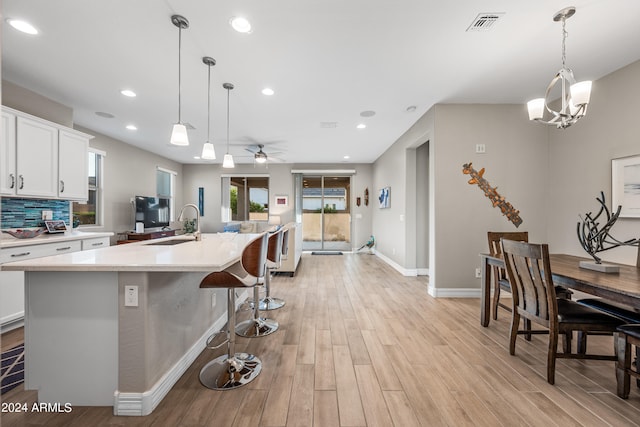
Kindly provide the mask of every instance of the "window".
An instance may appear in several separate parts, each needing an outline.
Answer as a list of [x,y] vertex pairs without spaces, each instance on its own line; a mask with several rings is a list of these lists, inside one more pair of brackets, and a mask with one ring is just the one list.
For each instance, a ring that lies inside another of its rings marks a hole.
[[169,209],[170,217],[170,221],[175,221],[175,177],[177,176],[177,172],[166,169],[157,166],[157,197],[168,198],[170,201]]
[[222,178],[223,191],[222,189],[223,199],[222,203],[223,209],[222,216],[223,222],[236,221],[268,221],[269,213],[269,176],[228,176]]
[[99,226],[103,225],[103,180],[102,175],[105,153],[91,148],[89,148],[88,157],[88,197],[86,202],[73,202],[72,208],[74,221],[78,220],[81,226]]

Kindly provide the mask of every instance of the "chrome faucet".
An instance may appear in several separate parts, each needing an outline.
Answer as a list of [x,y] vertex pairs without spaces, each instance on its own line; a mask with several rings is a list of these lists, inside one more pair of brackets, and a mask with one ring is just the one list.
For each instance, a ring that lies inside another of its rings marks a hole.
[[200,241],[201,239],[200,222],[200,212],[198,207],[194,204],[187,204],[183,206],[183,207],[178,218],[178,221],[183,221],[184,219],[184,212],[186,208],[191,207],[196,211],[196,231],[193,233],[196,241]]

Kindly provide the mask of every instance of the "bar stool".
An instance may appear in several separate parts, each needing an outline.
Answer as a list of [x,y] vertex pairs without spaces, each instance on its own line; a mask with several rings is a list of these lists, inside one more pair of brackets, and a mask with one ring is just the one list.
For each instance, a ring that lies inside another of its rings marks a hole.
[[266,254],[268,241],[267,235],[263,234],[247,244],[242,253],[241,261],[222,271],[209,274],[201,281],[200,288],[228,288],[228,309],[227,340],[219,346],[211,347],[210,343],[217,334],[209,338],[206,347],[215,349],[226,343],[228,344],[228,352],[207,363],[201,370],[199,376],[200,381],[205,387],[216,390],[225,390],[240,387],[250,382],[261,373],[262,363],[258,357],[252,354],[235,352],[235,321],[236,303],[235,288],[256,287],[265,273]]
[[[617,336],[615,340],[617,358],[616,369],[617,391],[618,396],[624,399],[629,398],[630,388],[630,376],[634,376],[637,380],[636,383],[640,388],[640,375],[639,362],[638,357],[632,364],[631,345],[636,346],[636,355],[639,356],[640,340],[640,324],[626,324],[617,327]],[[632,365],[635,365],[635,369],[632,369]]]
[[[249,338],[260,337],[268,335],[276,331],[279,326],[278,322],[274,320],[260,317],[260,312],[261,308],[259,303],[254,302],[259,301],[259,287],[255,285],[253,293],[253,317],[238,324],[236,329],[236,333],[241,336]],[[265,266],[266,270],[264,280],[267,296],[269,295],[269,289],[268,287],[270,275],[270,265],[273,265],[274,256],[275,251],[280,252],[281,248],[282,233],[279,231],[268,236],[268,246],[266,254],[266,261]]]
[[280,267],[283,257],[286,257],[288,250],[288,240],[289,228],[276,232],[269,239],[269,245],[267,255],[267,261],[266,265],[267,271],[265,275],[265,297],[259,301],[259,310],[265,311],[279,309],[285,305],[285,301],[279,298],[271,297],[270,292],[270,288],[271,270]]

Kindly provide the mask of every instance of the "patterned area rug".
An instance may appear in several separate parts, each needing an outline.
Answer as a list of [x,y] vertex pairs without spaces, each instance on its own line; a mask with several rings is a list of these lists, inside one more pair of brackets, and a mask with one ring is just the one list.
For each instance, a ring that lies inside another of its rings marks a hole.
[[1,384],[1,395],[24,382],[24,343],[18,346],[1,354],[1,368],[0,372]]

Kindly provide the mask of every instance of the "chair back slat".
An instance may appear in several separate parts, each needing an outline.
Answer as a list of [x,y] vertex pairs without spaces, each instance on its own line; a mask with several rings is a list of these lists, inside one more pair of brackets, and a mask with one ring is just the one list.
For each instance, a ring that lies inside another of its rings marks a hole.
[[269,236],[268,241],[267,259],[272,263],[279,264],[282,252],[282,239],[283,235],[282,231],[277,231]]
[[557,305],[555,291],[550,271],[550,265],[548,253],[548,244],[534,244],[503,239],[502,246],[507,274],[511,285],[514,304],[520,312],[525,312],[536,318],[543,324],[548,324],[550,320],[557,318]]
[[266,258],[268,243],[268,238],[266,233],[261,235],[247,244],[242,253],[241,260],[242,268],[252,276],[259,278],[264,277],[265,274]]
[[289,245],[288,244],[289,232],[290,232],[289,228],[285,228],[282,234],[283,234],[282,246],[281,255],[284,258],[286,258],[288,254],[288,249]]

